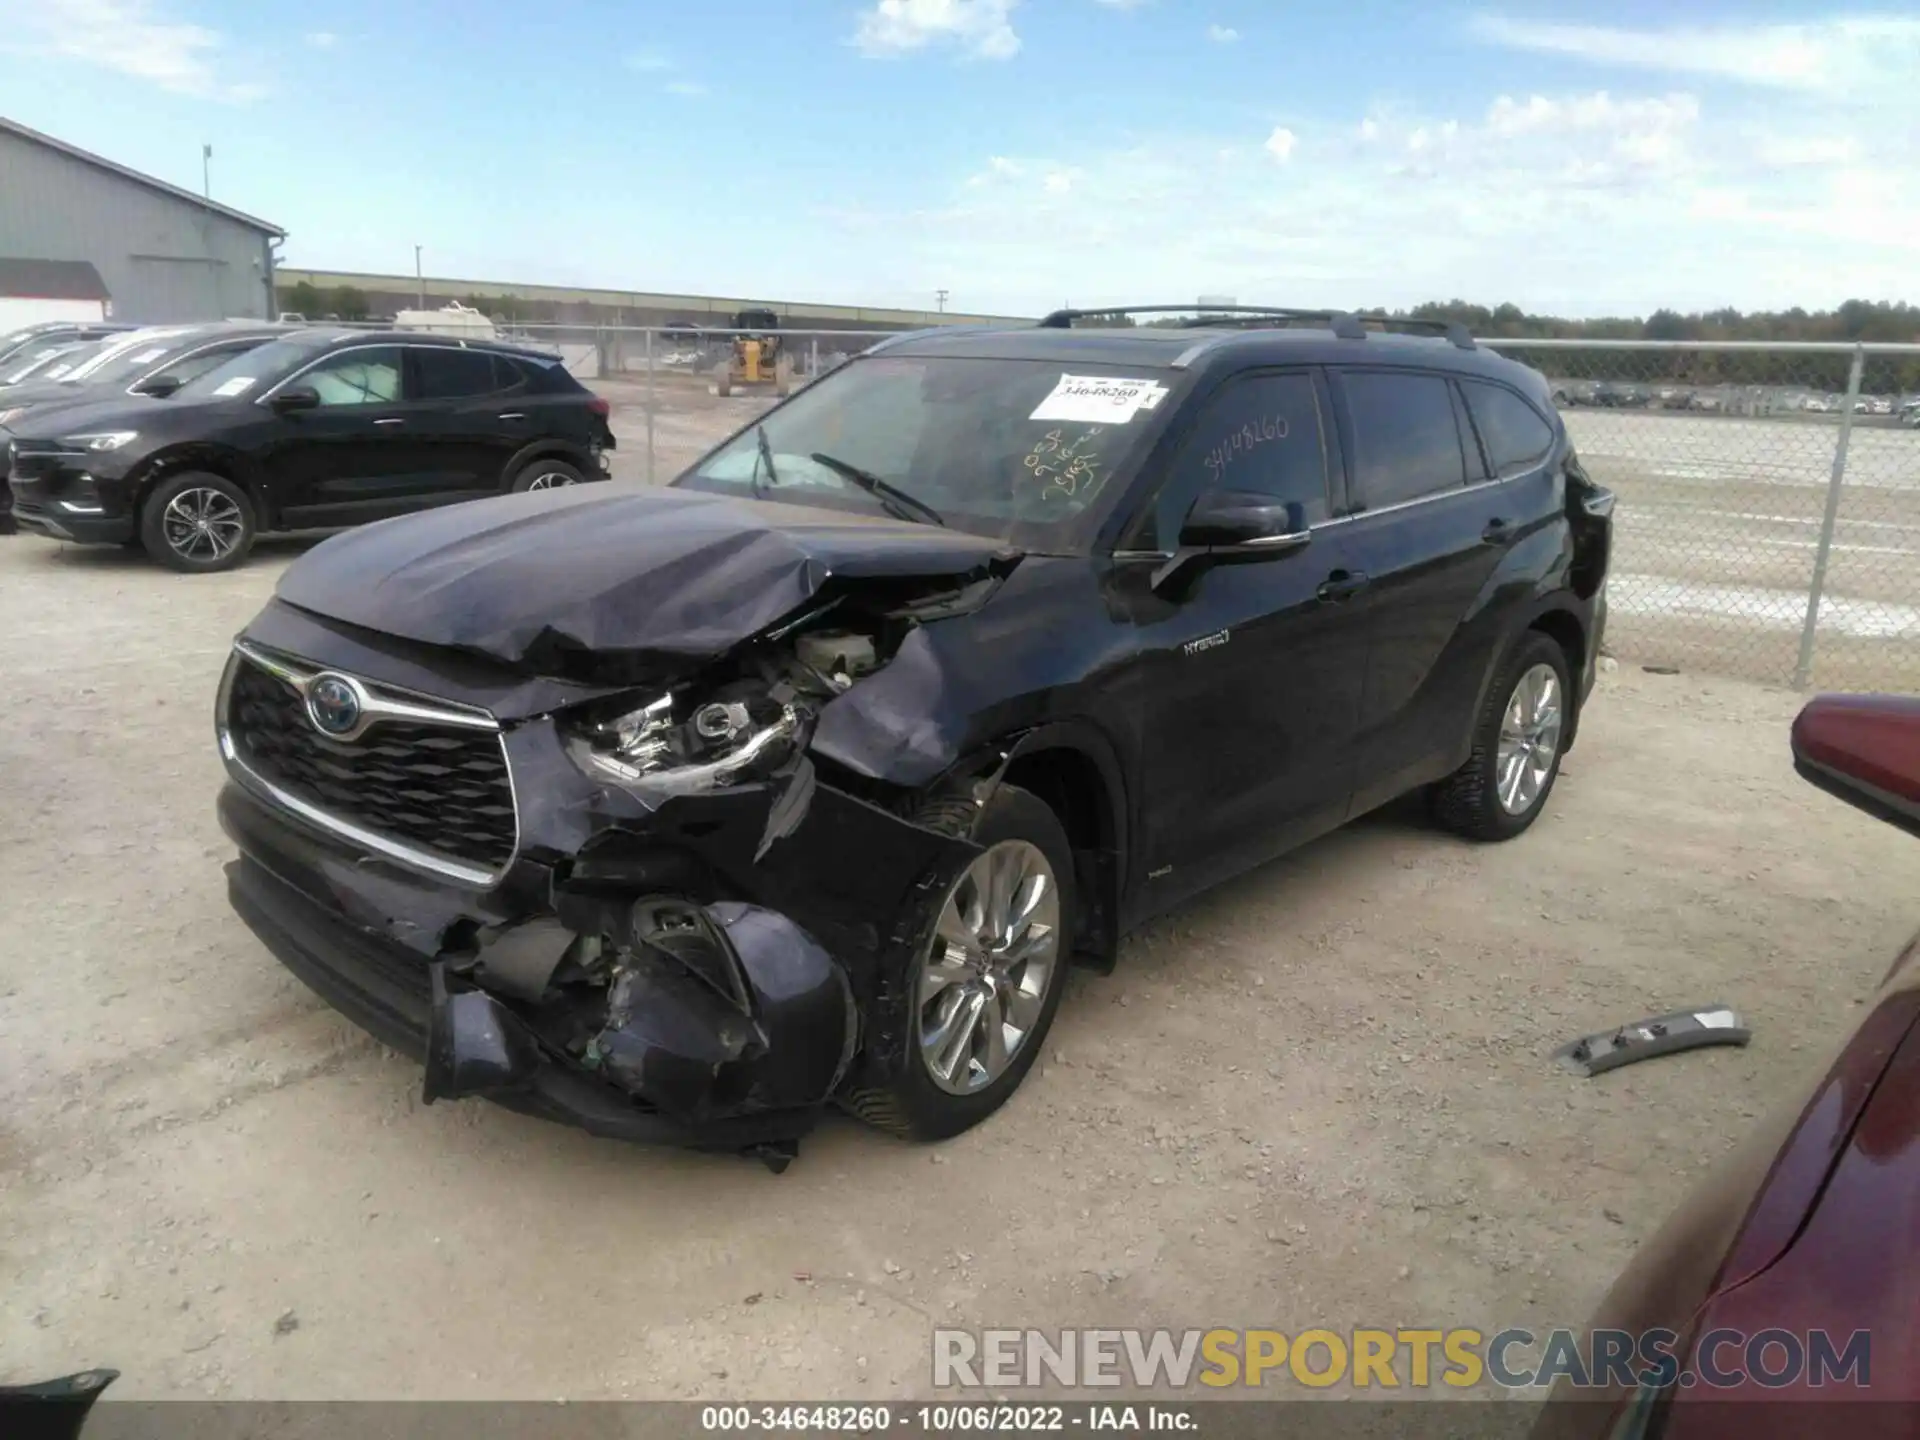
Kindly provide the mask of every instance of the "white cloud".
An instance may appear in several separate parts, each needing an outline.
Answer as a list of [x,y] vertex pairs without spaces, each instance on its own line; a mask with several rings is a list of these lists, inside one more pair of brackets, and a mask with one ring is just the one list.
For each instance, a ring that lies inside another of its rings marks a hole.
[[1144,4],[1149,3],[1149,0],[1096,0],[1097,3],[1111,9],[1128,10],[1137,8]]
[[854,37],[854,45],[870,58],[888,58],[935,45],[953,45],[972,56],[988,59],[1008,59],[1019,51],[1020,41],[1009,18],[1020,0],[877,0],[872,10],[863,14]]
[[1765,25],[1751,22],[1644,29],[1517,19],[1496,13],[1476,15],[1471,28],[1480,39],[1507,47],[1568,56],[1602,64],[1694,74],[1764,86],[1842,92],[1910,83],[1920,64],[1920,19],[1895,16],[1829,18],[1809,23]]
[[339,37],[336,33],[328,31],[316,31],[307,33],[303,38],[304,43],[313,48],[320,49],[332,49],[337,45]]
[[[1905,151],[1906,126],[1850,125],[1829,106],[1725,108],[1693,95],[1595,91],[1505,95],[1466,114],[1377,109],[1295,118],[1286,127],[1163,136],[1128,145],[1089,143],[1044,154],[981,156],[943,206],[841,217],[851,254],[867,253],[926,276],[964,274],[981,310],[1036,314],[1063,301],[1094,304],[1196,293],[1196,284],[1253,301],[1309,305],[1406,304],[1455,295],[1569,315],[1648,313],[1656,308],[1827,306],[1853,294],[1908,295],[1920,264],[1920,180]],[[1249,183],[1246,156],[1264,144],[1273,171],[1265,184]],[[1206,214],[1205,226],[1169,224],[1167,216]]]
[[627,56],[624,62],[627,68],[644,73],[667,71],[672,68],[672,60],[662,52],[655,50],[643,50]]
[[688,80],[677,80],[668,83],[664,88],[668,94],[686,97],[698,97],[708,95],[708,88],[704,83]]
[[147,0],[40,0],[36,6],[8,18],[5,45],[18,51],[82,61],[178,94],[243,104],[264,97],[268,88],[259,81],[232,82],[223,72],[228,43],[222,34],[201,25],[164,19]]
[[1209,24],[1206,30],[1207,38],[1214,43],[1225,44],[1231,44],[1237,42],[1240,37],[1238,31],[1234,28],[1217,24]]

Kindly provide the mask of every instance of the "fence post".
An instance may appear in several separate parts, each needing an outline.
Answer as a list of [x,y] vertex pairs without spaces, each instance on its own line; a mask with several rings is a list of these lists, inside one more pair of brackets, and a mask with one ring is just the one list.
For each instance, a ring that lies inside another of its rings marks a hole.
[[1821,598],[1842,494],[1851,429],[1863,378],[1864,346],[1856,345],[1849,371],[1847,388],[1836,442],[1830,480],[1810,583],[1808,602],[1793,680],[1794,689],[1805,689],[1809,682]]
[[654,333],[650,327],[645,331],[646,395],[645,407],[646,425],[646,480],[649,485],[656,483],[655,464],[655,439],[654,435],[656,402],[655,383]]

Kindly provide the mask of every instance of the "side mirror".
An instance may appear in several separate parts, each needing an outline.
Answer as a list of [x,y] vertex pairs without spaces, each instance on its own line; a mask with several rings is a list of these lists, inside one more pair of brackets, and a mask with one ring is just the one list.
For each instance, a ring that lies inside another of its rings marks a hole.
[[278,392],[270,403],[276,413],[287,414],[317,408],[320,403],[318,392],[309,386],[293,386]]
[[1169,593],[1212,564],[1274,559],[1310,545],[1311,537],[1303,506],[1297,502],[1282,502],[1269,495],[1229,490],[1210,490],[1197,497],[1184,520],[1175,554],[1157,569],[1150,582],[1155,592]]
[[1195,501],[1183,523],[1179,541],[1180,548],[1247,549],[1275,552],[1299,548],[1310,541],[1302,506],[1295,502],[1280,502],[1269,496],[1229,490],[1204,491]]
[[176,392],[184,382],[177,376],[171,375],[156,375],[133,387],[135,393],[155,398],[165,398]]
[[1803,707],[1792,726],[1791,747],[1796,770],[1804,779],[1867,813],[1920,836],[1920,699],[1886,695],[1836,694],[1816,696]]

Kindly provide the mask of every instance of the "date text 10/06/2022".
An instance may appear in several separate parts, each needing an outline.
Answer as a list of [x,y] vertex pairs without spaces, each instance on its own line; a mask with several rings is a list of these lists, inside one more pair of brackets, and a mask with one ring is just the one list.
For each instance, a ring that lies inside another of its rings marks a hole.
[[1200,1424],[1189,1408],[1164,1404],[1023,1404],[929,1404],[896,1410],[886,1405],[826,1404],[756,1405],[709,1405],[701,1408],[702,1432],[813,1431],[875,1435],[897,1430],[914,1434],[1066,1432],[1071,1430],[1108,1431],[1195,1432]]

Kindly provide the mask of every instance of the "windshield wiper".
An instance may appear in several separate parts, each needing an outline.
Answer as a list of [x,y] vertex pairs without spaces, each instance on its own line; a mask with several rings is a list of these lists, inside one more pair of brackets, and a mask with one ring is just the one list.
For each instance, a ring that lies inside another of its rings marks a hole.
[[877,498],[886,510],[896,518],[919,521],[945,527],[944,517],[933,507],[867,471],[831,455],[815,452],[809,458],[833,471]]
[[779,484],[771,447],[763,424],[755,426],[757,451],[756,462],[750,482],[753,493],[757,498],[762,492],[761,466],[765,471],[765,484],[775,485]]

